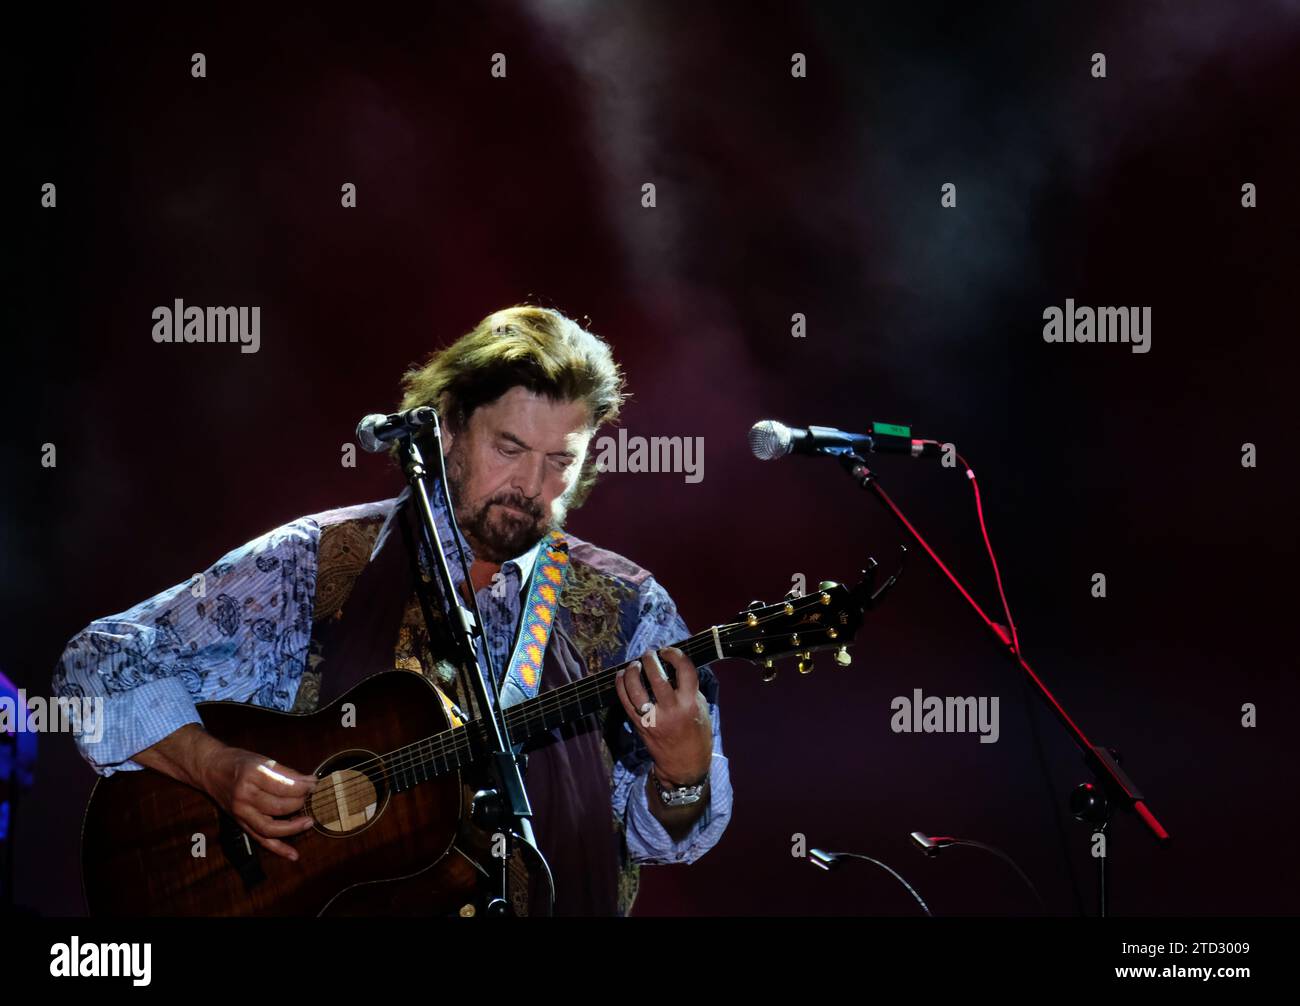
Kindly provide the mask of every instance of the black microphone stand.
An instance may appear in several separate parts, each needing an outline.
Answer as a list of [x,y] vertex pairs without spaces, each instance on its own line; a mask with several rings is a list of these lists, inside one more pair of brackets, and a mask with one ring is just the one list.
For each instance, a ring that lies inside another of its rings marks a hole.
[[[997,639],[1000,650],[1014,661],[1078,747],[1098,784],[1082,783],[1071,796],[1071,811],[1076,818],[1106,833],[1116,804],[1135,812],[1163,849],[1172,838],[1147,807],[1141,793],[1120,767],[1114,752],[1099,745],[1094,745],[1070,717],[1057,699],[1019,653],[1008,629],[990,619],[880,486],[876,477],[862,457],[847,447],[824,447],[819,452],[836,458],[860,487],[870,492],[906,530],[948,577],[987,628]],[[1098,908],[1100,917],[1107,916],[1109,891],[1107,868],[1109,841],[1098,858]]]
[[[399,439],[399,456],[413,495],[425,544],[437,570],[449,609],[447,613],[458,666],[474,670],[468,674],[484,726],[485,754],[492,763],[499,790],[481,792],[476,796],[472,813],[482,827],[496,829],[505,839],[500,872],[492,878],[492,893],[487,902],[486,914],[503,915],[510,913],[509,872],[507,866],[512,854],[515,835],[537,849],[531,823],[532,811],[500,701],[497,679],[469,571],[460,552],[461,565],[476,625],[471,626],[460,604],[430,503],[427,484],[429,475],[412,433]],[[435,415],[427,429],[438,460],[440,490],[455,531],[455,518],[446,478],[440,423]],[[478,646],[482,647],[483,660],[479,661]],[[430,625],[430,638],[436,638]]]

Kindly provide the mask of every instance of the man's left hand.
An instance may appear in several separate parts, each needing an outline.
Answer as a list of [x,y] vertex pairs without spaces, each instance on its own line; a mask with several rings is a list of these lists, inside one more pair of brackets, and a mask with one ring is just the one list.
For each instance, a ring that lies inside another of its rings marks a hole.
[[[629,720],[643,740],[654,761],[657,775],[666,787],[695,784],[708,775],[712,756],[712,725],[707,701],[699,690],[698,669],[678,647],[665,647],[657,652],[651,650],[619,672],[616,679],[616,689]],[[659,659],[660,653],[675,670],[676,688],[669,679]],[[654,696],[645,690],[639,671],[643,668]]]

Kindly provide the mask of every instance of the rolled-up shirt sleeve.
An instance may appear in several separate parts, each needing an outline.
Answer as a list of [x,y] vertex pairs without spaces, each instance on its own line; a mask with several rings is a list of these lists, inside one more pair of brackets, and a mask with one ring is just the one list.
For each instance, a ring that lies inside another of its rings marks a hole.
[[[718,842],[731,817],[733,797],[727,759],[722,750],[719,707],[716,702],[708,702],[712,732],[712,754],[707,791],[709,803],[687,834],[679,841],[674,841],[650,809],[647,785],[652,762],[630,723],[624,722],[621,728],[635,735],[635,744],[630,752],[613,765],[613,805],[615,813],[624,820],[628,853],[633,862],[648,864],[694,863]],[[627,648],[625,659],[634,659],[646,651],[675,644],[689,637],[690,633],[668,594],[652,577],[642,587],[642,618]]]
[[286,524],[232,551],[208,569],[115,616],[96,620],[69,640],[52,678],[54,693],[94,712],[73,735],[81,755],[101,776],[144,767],[131,758],[189,723],[202,723],[195,703],[213,700],[253,701],[272,708],[289,709],[306,660],[311,630],[319,526],[309,519]]

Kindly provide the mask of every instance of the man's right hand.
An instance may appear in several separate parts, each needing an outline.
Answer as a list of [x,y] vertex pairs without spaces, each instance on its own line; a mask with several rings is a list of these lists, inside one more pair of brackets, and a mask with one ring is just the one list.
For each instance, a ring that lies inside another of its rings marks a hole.
[[251,751],[223,745],[209,754],[198,770],[202,786],[240,825],[251,837],[268,850],[293,861],[299,858],[297,851],[279,839],[304,832],[313,826],[314,819],[306,815],[299,815],[287,820],[276,819],[302,809],[317,780]]
[[306,831],[314,822],[309,816],[301,815],[288,820],[274,819],[301,809],[317,780],[258,754],[226,745],[210,735],[198,724],[188,724],[133,757],[136,762],[209,793],[240,825],[248,835],[268,850],[296,862],[300,856],[293,848],[279,839]]

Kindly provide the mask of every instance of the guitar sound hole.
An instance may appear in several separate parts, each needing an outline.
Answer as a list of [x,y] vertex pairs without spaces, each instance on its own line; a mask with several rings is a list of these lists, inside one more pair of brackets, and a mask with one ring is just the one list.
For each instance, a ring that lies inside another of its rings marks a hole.
[[317,823],[317,828],[335,837],[351,834],[363,829],[376,819],[388,794],[382,780],[381,762],[371,752],[349,752],[331,759],[319,771],[320,778],[307,803],[307,810]]

